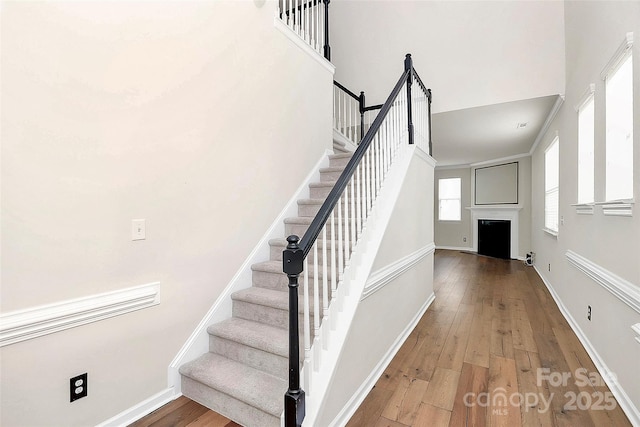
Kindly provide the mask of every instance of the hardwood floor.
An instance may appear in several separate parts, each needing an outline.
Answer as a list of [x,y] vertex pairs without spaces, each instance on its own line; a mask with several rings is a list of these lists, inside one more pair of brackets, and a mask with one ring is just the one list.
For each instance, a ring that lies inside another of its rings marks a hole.
[[[346,427],[394,427],[417,426],[433,427],[494,426],[569,426],[574,427],[627,426],[631,425],[597,372],[593,363],[558,309],[543,283],[532,268],[518,261],[501,260],[457,252],[437,250],[435,257],[434,289],[437,297],[349,422]],[[181,397],[133,424],[134,427],[188,426],[233,427],[237,424],[185,398]]]
[[183,396],[163,406],[150,414],[130,425],[129,427],[240,427],[238,424],[211,410]]
[[[631,425],[597,372],[593,363],[560,312],[545,286],[532,268],[520,262],[495,259],[452,251],[436,251],[434,286],[436,299],[349,422],[348,427],[372,426],[378,427],[428,426],[432,427],[487,426],[571,426],[575,427],[624,426]],[[587,381],[588,376],[597,381],[592,384]]]

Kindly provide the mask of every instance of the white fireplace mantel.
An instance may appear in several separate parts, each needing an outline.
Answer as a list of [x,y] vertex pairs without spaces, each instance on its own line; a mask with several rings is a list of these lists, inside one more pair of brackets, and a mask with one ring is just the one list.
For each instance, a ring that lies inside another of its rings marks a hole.
[[478,220],[506,220],[510,221],[510,255],[512,259],[518,259],[519,255],[519,212],[523,207],[519,205],[488,205],[486,206],[474,206],[465,208],[471,211],[473,232],[473,251],[477,252],[478,248]]

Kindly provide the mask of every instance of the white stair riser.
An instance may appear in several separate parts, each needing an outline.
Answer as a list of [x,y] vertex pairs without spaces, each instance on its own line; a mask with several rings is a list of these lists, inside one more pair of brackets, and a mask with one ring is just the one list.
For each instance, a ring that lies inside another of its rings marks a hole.
[[[282,261],[282,253],[286,247],[285,245],[279,246],[280,245],[273,246],[273,244],[270,248],[270,252],[271,260],[276,261]],[[318,262],[321,266],[324,258],[321,244],[318,248]],[[310,251],[307,257],[308,263],[312,264],[315,257],[314,251]],[[331,250],[328,245],[327,250],[327,258],[330,260],[331,254]],[[335,260],[338,256],[338,249],[336,245],[335,252]],[[330,266],[332,261],[329,261],[328,265]]]
[[216,336],[211,335],[209,341],[210,351],[233,360],[237,361],[275,376],[287,380],[288,378],[288,359],[279,355],[244,345],[240,343]]
[[[267,413],[217,390],[209,387],[188,377],[182,376],[181,384],[182,394],[199,403],[221,414],[234,414],[233,416],[225,415],[232,418],[236,422],[242,425],[250,425],[253,427],[280,427],[280,418]],[[287,389],[282,390],[283,397]]]
[[[253,321],[288,330],[289,320],[288,310],[281,310],[277,308],[264,306],[251,303],[246,301],[234,300],[232,312],[234,317],[238,317],[244,319]],[[302,331],[303,325],[303,315],[299,314],[299,325],[300,331]],[[311,318],[311,327],[313,332],[313,315]]]
[[[252,271],[253,285],[255,286],[282,291],[287,291],[289,281],[287,276],[283,273],[279,274],[265,271]],[[298,283],[302,286],[304,283],[304,272],[299,277]],[[331,286],[330,266],[329,265],[327,278],[329,286]],[[322,273],[320,273],[318,279],[321,289],[322,287]],[[310,275],[309,282],[312,286],[314,283],[314,279],[313,275]],[[320,265],[318,269],[321,269]]]

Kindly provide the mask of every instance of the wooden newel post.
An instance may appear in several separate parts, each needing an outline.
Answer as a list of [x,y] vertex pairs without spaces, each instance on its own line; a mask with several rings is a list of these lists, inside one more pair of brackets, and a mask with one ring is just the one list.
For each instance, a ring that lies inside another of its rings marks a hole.
[[412,61],[411,54],[406,54],[404,64],[404,69],[409,72],[407,79],[407,101],[408,123],[408,128],[409,144],[414,144],[414,128],[412,118],[412,94],[411,90],[413,78],[413,66]]
[[305,414],[305,394],[300,385],[300,363],[299,340],[298,303],[298,279],[300,274],[303,270],[303,261],[304,257],[303,250],[298,246],[299,236],[292,235],[287,238],[288,243],[287,247],[283,252],[283,270],[289,280],[288,289],[289,287],[289,387],[284,397],[285,427],[301,427]]

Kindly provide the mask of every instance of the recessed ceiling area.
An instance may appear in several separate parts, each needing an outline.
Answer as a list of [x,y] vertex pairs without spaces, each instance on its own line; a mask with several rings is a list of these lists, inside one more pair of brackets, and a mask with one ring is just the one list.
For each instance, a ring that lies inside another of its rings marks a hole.
[[433,156],[438,162],[438,166],[465,165],[522,154],[529,152],[559,95],[547,96],[479,107],[433,114],[432,123]]

